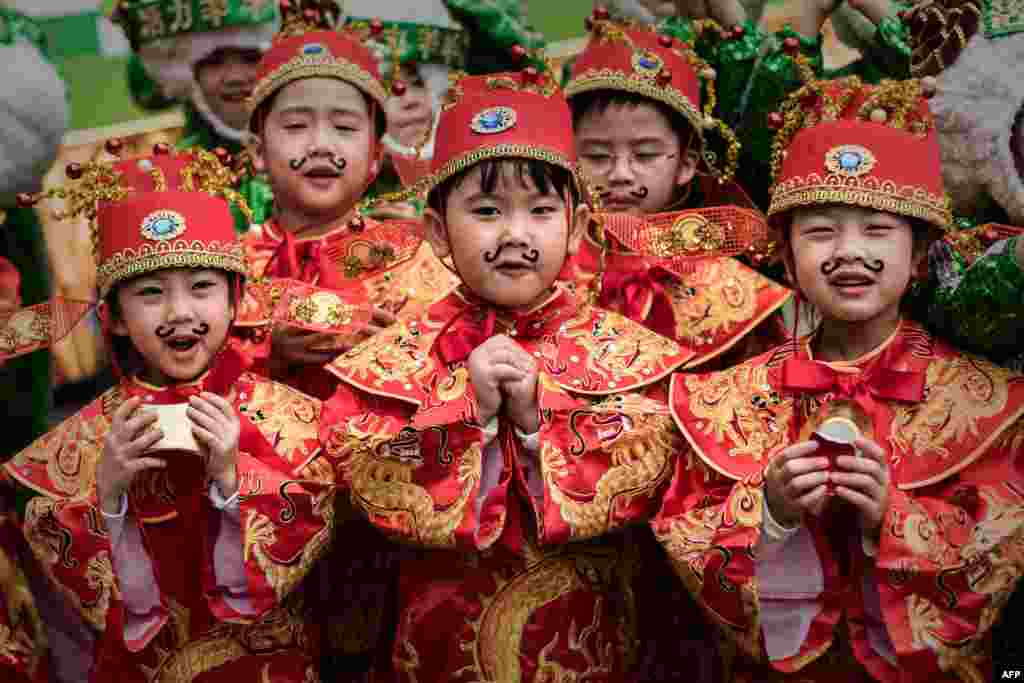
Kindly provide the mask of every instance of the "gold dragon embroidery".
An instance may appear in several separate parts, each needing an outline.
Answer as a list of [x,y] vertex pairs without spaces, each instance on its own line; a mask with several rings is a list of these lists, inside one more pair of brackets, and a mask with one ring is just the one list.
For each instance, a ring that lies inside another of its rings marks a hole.
[[384,423],[382,419],[371,415],[367,424],[357,426],[351,422],[346,426],[348,431],[337,453],[344,465],[355,499],[372,515],[390,517],[399,522],[398,528],[415,539],[416,544],[439,547],[451,547],[455,540],[455,531],[465,516],[467,507],[474,496],[481,476],[482,452],[479,442],[472,444],[456,456],[457,479],[459,486],[457,497],[444,508],[438,508],[429,492],[420,485],[413,483],[413,474],[418,465],[418,460],[397,456],[403,449],[396,449],[396,456],[387,445],[398,436],[376,428]]
[[779,399],[768,382],[768,367],[745,364],[706,376],[685,375],[685,383],[690,396],[689,409],[696,420],[693,424],[697,430],[714,438],[720,444],[729,444],[729,455],[733,457],[748,457],[758,462],[766,462],[787,445],[790,422],[793,416],[792,402]]

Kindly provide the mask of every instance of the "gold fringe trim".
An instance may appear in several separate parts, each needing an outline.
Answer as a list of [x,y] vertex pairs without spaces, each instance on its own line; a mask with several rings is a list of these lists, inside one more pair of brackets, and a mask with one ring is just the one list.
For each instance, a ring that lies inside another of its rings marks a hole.
[[569,82],[564,89],[566,99],[585,92],[599,90],[624,90],[662,102],[685,116],[694,128],[703,143],[704,139],[704,131],[708,126],[708,120],[686,96],[674,88],[659,86],[654,78],[626,77],[620,71],[608,68],[597,70],[590,69]]
[[507,143],[475,149],[449,161],[436,172],[425,177],[418,185],[419,190],[424,196],[446,180],[483,160],[510,157],[540,160],[560,167],[569,171],[577,184],[577,189],[581,194],[585,194],[587,187],[582,178],[578,166],[560,153],[551,151],[542,147]]
[[315,77],[337,78],[353,85],[367,93],[383,107],[389,97],[379,80],[357,65],[332,55],[317,57],[299,56],[283,64],[261,80],[256,86],[246,105],[251,115],[263,101],[284,86],[296,80]]
[[948,229],[952,222],[952,215],[948,198],[932,194],[920,187],[910,186],[899,187],[891,181],[881,181],[873,177],[849,178],[831,174],[824,177],[817,174],[811,174],[805,177],[794,177],[776,185],[772,192],[772,199],[768,214],[771,217],[797,207],[827,204],[850,204],[924,220],[943,230]]
[[244,276],[248,276],[248,267],[241,245],[237,243],[222,243],[178,240],[172,244],[162,243],[156,248],[144,244],[140,250],[129,248],[118,252],[107,259],[97,268],[97,284],[101,297],[105,297],[113,286],[120,282],[146,273],[173,268],[216,268],[238,273]]

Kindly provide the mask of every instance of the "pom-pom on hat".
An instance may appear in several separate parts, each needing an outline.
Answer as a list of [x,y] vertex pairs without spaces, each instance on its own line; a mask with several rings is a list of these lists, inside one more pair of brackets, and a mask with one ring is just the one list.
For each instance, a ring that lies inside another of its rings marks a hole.
[[862,84],[857,77],[829,81],[811,80],[792,94],[770,120],[780,127],[774,143],[772,161],[773,184],[769,218],[798,207],[825,204],[849,204],[923,220],[943,231],[952,223],[949,202],[944,190],[938,142],[927,98],[934,90],[932,82],[918,80],[884,81],[875,86]]
[[453,80],[440,115],[430,174],[419,183],[420,191],[427,193],[448,179],[485,159],[509,157],[540,160],[566,169],[572,173],[580,190],[584,187],[579,175],[573,138],[571,113],[561,91],[549,72],[530,66],[520,72],[510,72],[481,76],[456,76]]
[[[42,195],[20,195],[19,204],[31,205],[43,197],[56,197],[66,200],[68,207],[57,218],[87,217],[90,221],[94,256],[97,264],[97,282],[100,298],[105,297],[117,283],[146,273],[164,269],[185,267],[222,269],[245,276],[247,269],[244,253],[236,235],[229,201],[235,202],[246,212],[245,201],[232,189],[236,179],[228,165],[230,158],[225,154],[196,149],[174,154],[166,145],[158,144],[150,157],[106,163],[70,164],[65,171],[73,185],[53,189]],[[107,151],[118,152],[121,145],[116,140],[107,142]]]
[[[663,103],[683,116],[691,125],[700,143],[698,150],[708,168],[723,181],[730,180],[735,172],[739,151],[739,142],[731,129],[712,115],[716,102],[714,69],[696,54],[691,45],[650,28],[615,22],[608,18],[607,11],[599,8],[586,20],[591,34],[587,46],[574,63],[564,92],[568,98],[590,91],[618,91],[635,94]],[[721,161],[706,137],[714,132],[720,135],[725,147],[725,159]],[[714,27],[713,22],[703,22],[697,28]]]
[[261,61],[256,85],[248,103],[251,130],[259,123],[252,115],[262,103],[287,84],[304,78],[321,77],[335,78],[347,82],[365,93],[383,107],[388,95],[379,77],[379,69],[375,56],[363,43],[366,33],[376,28],[334,30],[341,11],[333,0],[285,0],[281,3],[282,27],[271,49],[265,53]]

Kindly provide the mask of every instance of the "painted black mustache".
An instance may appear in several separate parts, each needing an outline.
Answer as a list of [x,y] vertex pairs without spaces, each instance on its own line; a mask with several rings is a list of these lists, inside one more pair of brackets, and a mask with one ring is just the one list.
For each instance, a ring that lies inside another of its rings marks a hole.
[[[155,332],[156,336],[161,339],[165,339],[173,335],[177,328],[174,326],[159,325]],[[204,336],[210,331],[210,325],[204,322],[197,327],[192,329],[191,332],[196,336]]]
[[876,274],[882,272],[885,266],[881,259],[866,260],[861,257],[856,257],[851,259],[841,258],[827,260],[821,264],[820,271],[827,277],[832,274],[844,264],[858,261],[869,271]]
[[[494,263],[501,255],[505,249],[505,245],[501,245],[495,252],[488,251],[484,253],[484,260],[488,263]],[[522,259],[532,264],[537,262],[539,259],[539,251],[536,249],[531,249],[527,251],[523,251],[522,255]]]
[[[641,200],[645,199],[649,194],[649,189],[645,186],[640,186],[636,191],[632,190],[627,193],[635,199]],[[601,186],[597,186],[594,190],[600,198],[604,200],[611,196],[614,193],[610,190]]]
[[[333,154],[327,156],[328,161],[332,164],[339,173],[343,171],[347,166],[347,161],[343,158],[336,158]],[[309,160],[308,156],[289,160],[289,167],[294,171],[300,170]]]

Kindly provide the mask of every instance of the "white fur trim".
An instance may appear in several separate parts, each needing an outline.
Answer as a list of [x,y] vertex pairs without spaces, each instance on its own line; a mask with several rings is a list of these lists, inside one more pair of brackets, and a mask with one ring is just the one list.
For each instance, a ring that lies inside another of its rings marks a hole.
[[0,201],[0,207],[13,207],[15,195],[20,192],[39,191],[42,178],[54,161],[69,120],[69,109],[66,98],[65,85],[53,65],[46,61],[35,47],[27,41],[22,40],[10,46],[0,46],[0,60],[7,74],[17,74],[17,78],[4,78],[4,86],[0,90]]
[[157,82],[163,93],[172,98],[179,99],[188,97],[193,90],[194,68],[197,63],[219,49],[230,48],[268,50],[277,28],[271,24],[266,25],[234,27],[218,31],[181,35],[156,41],[141,47],[138,54],[149,76]]
[[934,115],[941,148],[945,185],[957,212],[972,215],[988,195],[1003,207],[1014,224],[1024,224],[1024,184],[1013,160],[1011,137],[1013,123],[1024,102],[1024,82],[1019,71],[1024,63],[1024,33],[990,40],[979,32],[970,41],[955,63],[939,75],[937,93],[930,103]]
[[451,28],[457,25],[452,19],[442,0],[345,0],[343,6],[347,15],[356,18],[378,18],[382,21],[405,22],[422,24],[446,28]]
[[206,100],[201,88],[197,82],[193,82],[193,86],[190,95],[191,102],[199,113],[214,130],[222,137],[235,142],[242,142],[248,132],[247,129],[236,129],[230,126],[213,111]]

